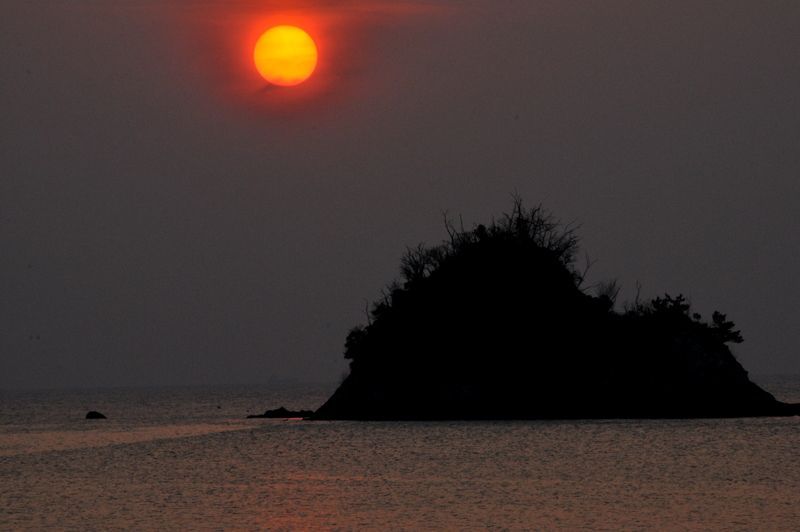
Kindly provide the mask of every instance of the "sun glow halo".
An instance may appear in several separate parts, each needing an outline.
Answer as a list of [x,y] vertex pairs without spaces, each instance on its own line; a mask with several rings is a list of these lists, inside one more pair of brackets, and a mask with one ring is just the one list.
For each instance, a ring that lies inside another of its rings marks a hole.
[[313,73],[317,62],[317,48],[312,38],[304,31],[298,27],[284,25],[271,28],[260,37],[254,49],[254,60],[256,68],[263,78],[273,84],[283,86],[292,86],[303,82]]

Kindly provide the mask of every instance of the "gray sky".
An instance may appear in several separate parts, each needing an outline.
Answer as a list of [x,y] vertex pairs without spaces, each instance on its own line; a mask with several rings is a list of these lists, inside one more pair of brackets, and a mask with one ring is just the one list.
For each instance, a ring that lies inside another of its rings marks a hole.
[[[252,383],[275,379],[336,380],[347,366],[340,353],[349,327],[365,321],[364,308],[397,273],[398,260],[406,245],[440,242],[446,235],[441,212],[484,223],[509,207],[514,190],[530,205],[541,204],[563,220],[581,223],[582,248],[595,260],[590,281],[617,278],[624,285],[620,300],[633,297],[639,280],[642,296],[684,293],[704,316],[718,308],[741,328],[746,342],[733,348],[746,369],[754,373],[800,373],[800,3],[794,1],[546,1],[396,2],[392,0],[278,2],[5,0],[0,11],[0,388]],[[309,81],[292,89],[265,89],[249,62],[253,36],[284,16],[308,25],[320,48],[320,66]]]

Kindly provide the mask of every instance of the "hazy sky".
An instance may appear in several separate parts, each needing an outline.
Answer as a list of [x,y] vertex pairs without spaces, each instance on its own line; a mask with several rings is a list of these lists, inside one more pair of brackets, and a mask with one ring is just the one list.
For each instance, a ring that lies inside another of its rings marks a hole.
[[[624,287],[619,301],[633,297],[639,280],[642,296],[684,293],[704,316],[720,309],[741,328],[745,341],[733,350],[752,373],[800,373],[800,1],[727,1],[507,0],[398,2],[392,0],[279,2],[188,0],[4,0],[0,14],[0,388],[79,387],[130,385],[257,383],[273,379],[336,380],[347,367],[341,353],[348,328],[365,321],[364,308],[395,275],[404,246],[444,239],[442,212],[483,224],[510,207],[514,190],[530,205],[542,205],[563,220],[581,223],[582,248],[595,260],[589,281],[617,278]],[[321,63],[310,80],[292,89],[267,88],[251,64],[250,51],[260,32],[286,20],[306,27],[318,43]]]

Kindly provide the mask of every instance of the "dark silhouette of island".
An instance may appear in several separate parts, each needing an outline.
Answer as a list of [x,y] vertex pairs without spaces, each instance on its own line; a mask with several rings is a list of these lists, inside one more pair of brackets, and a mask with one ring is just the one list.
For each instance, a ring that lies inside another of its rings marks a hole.
[[107,419],[107,417],[101,413],[96,411],[89,411],[86,416],[85,419]]
[[516,196],[512,211],[486,226],[463,229],[446,220],[449,240],[438,246],[408,248],[401,260],[400,279],[390,284],[368,313],[368,325],[352,328],[345,342],[345,358],[350,360],[350,372],[327,402],[314,413],[311,419],[398,420],[641,418],[780,416],[800,414],[800,405],[783,404],[753,383],[726,344],[742,342],[742,337],[725,315],[714,311],[710,322],[693,312],[683,296],[666,296],[627,304],[623,311],[615,311],[616,282],[601,283],[592,296],[581,289],[586,274],[575,266],[579,243],[574,228],[564,227],[540,207],[527,210]]

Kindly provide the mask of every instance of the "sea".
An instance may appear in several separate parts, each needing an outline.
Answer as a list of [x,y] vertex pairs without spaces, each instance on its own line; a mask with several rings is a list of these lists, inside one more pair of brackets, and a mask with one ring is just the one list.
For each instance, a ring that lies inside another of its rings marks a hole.
[[[0,391],[0,531],[9,531],[411,531],[800,531],[800,417],[733,419],[652,420],[372,422],[249,419],[245,416],[282,406],[291,409],[316,409],[330,396],[337,384],[283,384],[265,386],[103,389],[99,390]],[[800,376],[757,376],[753,379],[784,402],[800,402]],[[89,410],[102,412],[108,420],[84,419]]]

